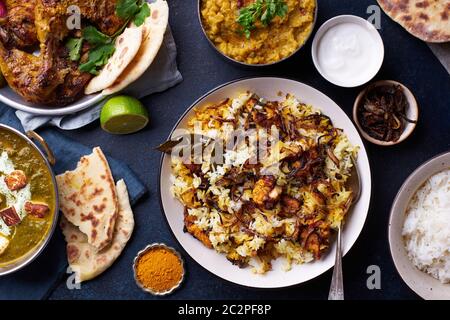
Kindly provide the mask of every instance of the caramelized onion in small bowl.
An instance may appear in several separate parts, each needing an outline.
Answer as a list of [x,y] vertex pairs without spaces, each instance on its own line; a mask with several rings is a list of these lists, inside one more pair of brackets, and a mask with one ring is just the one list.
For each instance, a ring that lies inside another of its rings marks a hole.
[[398,144],[407,138],[412,132],[416,125],[418,117],[418,109],[417,102],[410,90],[403,85],[395,81],[387,80],[383,80],[372,84],[362,91],[358,96],[355,102],[353,113],[353,117],[356,124],[363,137],[370,142],[380,145],[386,146]]

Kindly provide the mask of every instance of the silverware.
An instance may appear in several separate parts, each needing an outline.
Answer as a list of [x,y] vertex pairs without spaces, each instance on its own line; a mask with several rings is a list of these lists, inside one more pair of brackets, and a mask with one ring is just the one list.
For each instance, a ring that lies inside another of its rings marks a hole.
[[[335,262],[335,264],[329,293],[328,300],[344,300],[343,274],[342,269],[342,236],[343,222],[341,222],[338,227],[337,244]],[[357,168],[356,161],[352,158],[353,165],[351,175],[348,182],[348,186],[352,192],[352,202],[347,211],[346,216],[347,216],[349,212],[351,207],[358,201],[361,194],[361,185],[360,176]]]

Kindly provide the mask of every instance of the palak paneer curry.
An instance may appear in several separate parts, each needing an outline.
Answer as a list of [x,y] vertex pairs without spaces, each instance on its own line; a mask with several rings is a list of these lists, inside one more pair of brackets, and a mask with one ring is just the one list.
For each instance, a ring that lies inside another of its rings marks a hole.
[[18,135],[4,128],[0,128],[0,268],[16,261],[25,255],[42,242],[52,226],[56,203],[56,195],[52,175],[46,163],[38,151],[24,139]]

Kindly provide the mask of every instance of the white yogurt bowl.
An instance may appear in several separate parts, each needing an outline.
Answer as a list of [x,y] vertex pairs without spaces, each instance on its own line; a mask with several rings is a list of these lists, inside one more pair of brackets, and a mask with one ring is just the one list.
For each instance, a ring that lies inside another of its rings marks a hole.
[[343,87],[356,87],[364,84],[368,82],[377,74],[381,67],[384,59],[384,46],[380,35],[374,26],[363,18],[351,15],[342,15],[333,18],[325,22],[318,30],[314,38],[312,46],[312,56],[314,64],[319,72],[325,79],[334,84]]

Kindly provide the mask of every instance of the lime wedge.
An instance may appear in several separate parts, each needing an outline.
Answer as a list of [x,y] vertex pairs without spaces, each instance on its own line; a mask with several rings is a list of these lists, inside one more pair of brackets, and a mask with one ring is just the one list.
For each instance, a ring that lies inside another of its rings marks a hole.
[[111,134],[129,134],[137,132],[146,127],[149,121],[149,116],[147,110],[140,101],[132,97],[123,95],[114,97],[108,100],[103,107],[101,112],[100,119],[102,129]]

